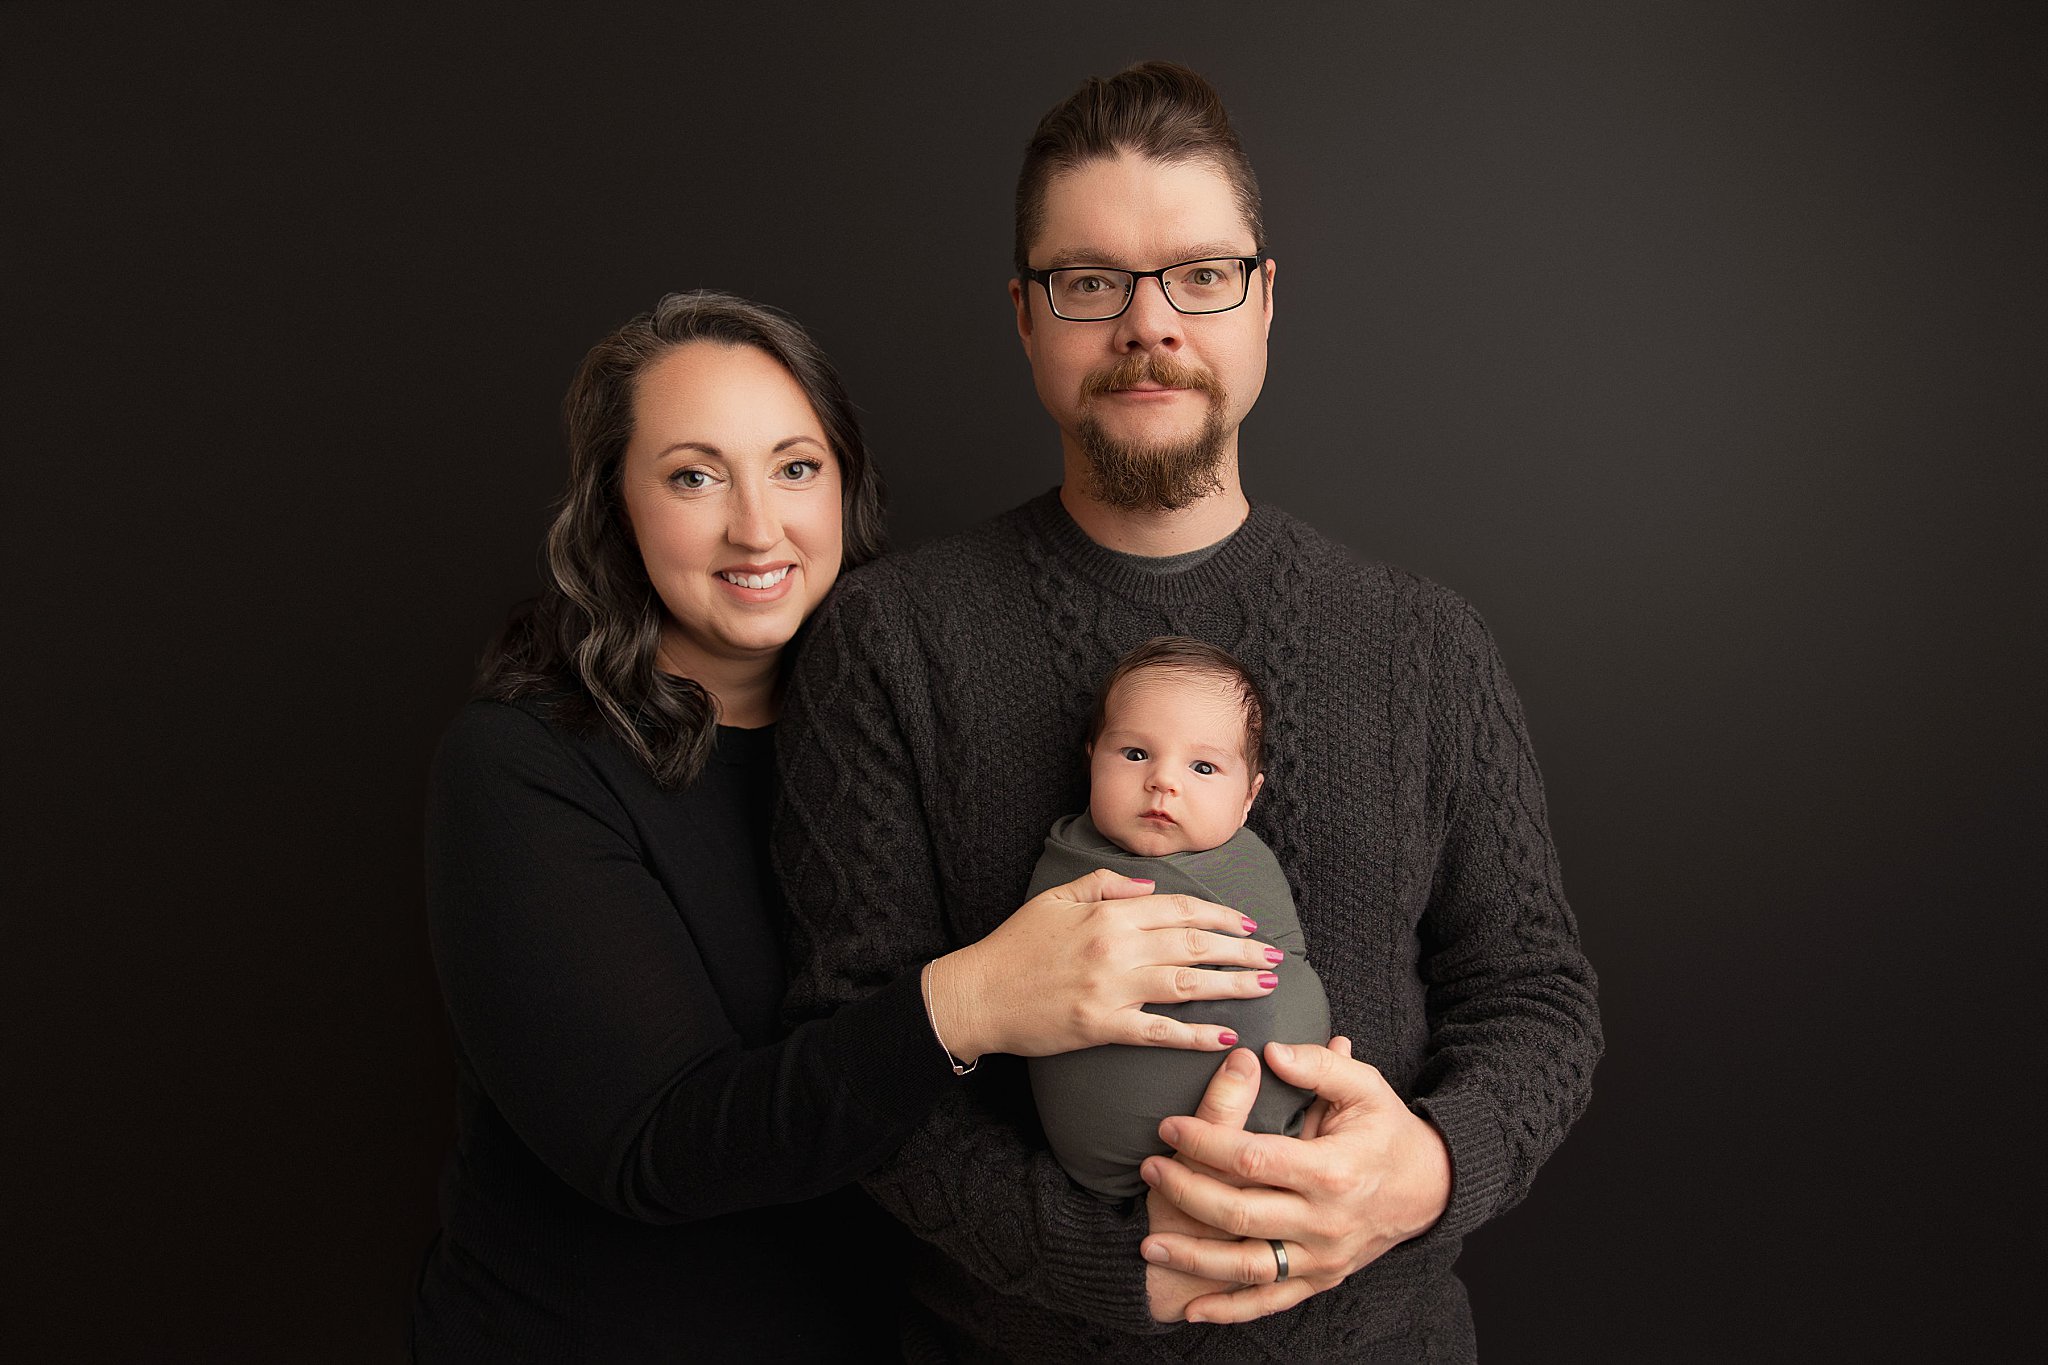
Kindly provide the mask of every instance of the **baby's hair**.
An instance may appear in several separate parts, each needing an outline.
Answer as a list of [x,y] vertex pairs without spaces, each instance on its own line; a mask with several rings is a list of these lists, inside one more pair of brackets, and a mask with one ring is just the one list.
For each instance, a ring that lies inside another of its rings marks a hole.
[[1204,642],[1184,636],[1163,636],[1151,638],[1122,657],[1105,678],[1098,693],[1087,742],[1091,749],[1105,728],[1110,697],[1121,682],[1141,672],[1157,670],[1211,678],[1235,689],[1242,709],[1245,733],[1244,750],[1251,777],[1263,772],[1266,707],[1263,692],[1245,668],[1231,653]]

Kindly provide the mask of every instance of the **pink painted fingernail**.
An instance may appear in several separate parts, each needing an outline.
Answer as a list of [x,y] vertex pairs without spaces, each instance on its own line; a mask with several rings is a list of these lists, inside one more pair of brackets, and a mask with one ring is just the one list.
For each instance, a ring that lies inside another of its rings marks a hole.
[[1241,920],[1244,930],[1247,934],[1255,932],[1259,926],[1256,921],[1248,917],[1241,916]]
[[1239,1040],[1237,1035],[1233,1032],[1226,1030],[1220,1034],[1220,1040],[1225,1047],[1234,1047],[1238,1045]]
[[1284,951],[1271,947],[1267,947],[1264,954],[1268,964],[1278,964],[1284,959],[1285,955]]
[[1258,984],[1263,988],[1269,990],[1275,989],[1279,983],[1277,974],[1269,971],[1263,971],[1258,974]]
[[1133,876],[1129,879],[1149,886],[1155,884],[1154,879]]

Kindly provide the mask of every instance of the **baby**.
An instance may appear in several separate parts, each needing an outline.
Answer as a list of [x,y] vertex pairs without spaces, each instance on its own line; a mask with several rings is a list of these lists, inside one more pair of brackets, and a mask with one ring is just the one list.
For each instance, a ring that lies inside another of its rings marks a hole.
[[[1261,758],[1265,716],[1262,695],[1242,666],[1226,652],[1193,639],[1160,636],[1123,657],[1104,682],[1087,746],[1092,781],[1089,809],[1054,824],[1029,886],[1032,895],[1101,867],[1155,881],[1157,893],[1182,893],[1232,907],[1258,922],[1258,937],[1285,951],[1277,989],[1261,997],[1146,1007],[1188,1022],[1223,1025],[1254,1051],[1270,1040],[1323,1043],[1329,1038],[1328,1001],[1312,967],[1286,880],[1271,850],[1243,824],[1264,781]],[[1030,1060],[1030,1076],[1042,1125],[1054,1153],[1077,1182],[1105,1198],[1121,1199],[1145,1192],[1137,1168],[1145,1156],[1169,1151],[1156,1132],[1162,1118],[1194,1112],[1220,1061],[1215,1053],[1116,1045]],[[1252,1130],[1298,1135],[1311,1096],[1266,1074],[1247,1126]]]

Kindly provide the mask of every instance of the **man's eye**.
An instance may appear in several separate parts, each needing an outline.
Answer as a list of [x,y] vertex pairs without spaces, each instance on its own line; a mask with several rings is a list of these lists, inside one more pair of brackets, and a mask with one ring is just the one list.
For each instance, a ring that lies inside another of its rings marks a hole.
[[1097,275],[1085,275],[1070,278],[1068,288],[1076,293],[1089,294],[1105,291],[1111,287],[1110,282],[1104,277]]
[[1194,771],[1202,775],[1214,775],[1217,771],[1216,766],[1211,762],[1204,760],[1198,760],[1191,765]]
[[1148,756],[1146,751],[1141,748],[1128,746],[1119,750],[1123,757],[1132,762],[1143,762]]
[[1210,267],[1201,267],[1190,273],[1189,282],[1199,287],[1204,287],[1219,284],[1222,279],[1220,272]]

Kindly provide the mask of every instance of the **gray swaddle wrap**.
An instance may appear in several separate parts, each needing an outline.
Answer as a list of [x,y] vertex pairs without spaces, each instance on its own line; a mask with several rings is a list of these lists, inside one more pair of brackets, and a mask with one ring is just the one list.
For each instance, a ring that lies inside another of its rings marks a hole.
[[[1321,983],[1308,960],[1305,940],[1284,875],[1269,847],[1246,827],[1216,849],[1152,857],[1133,855],[1104,838],[1084,811],[1056,822],[1033,873],[1028,896],[1102,868],[1155,881],[1158,894],[1180,893],[1231,907],[1258,922],[1257,938],[1285,951],[1278,989],[1265,997],[1146,1006],[1148,1010],[1188,1022],[1221,1025],[1237,1033],[1241,1045],[1260,1052],[1267,1041],[1325,1043],[1329,1037],[1329,1010]],[[1136,1170],[1145,1156],[1170,1151],[1157,1137],[1158,1123],[1169,1115],[1193,1113],[1223,1054],[1154,1047],[1111,1045],[1029,1060],[1029,1073],[1042,1125],[1053,1152],[1077,1182],[1108,1199],[1130,1198],[1146,1190]],[[1253,1131],[1297,1134],[1312,1096],[1264,1072],[1259,1096],[1246,1126]]]

